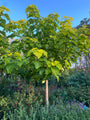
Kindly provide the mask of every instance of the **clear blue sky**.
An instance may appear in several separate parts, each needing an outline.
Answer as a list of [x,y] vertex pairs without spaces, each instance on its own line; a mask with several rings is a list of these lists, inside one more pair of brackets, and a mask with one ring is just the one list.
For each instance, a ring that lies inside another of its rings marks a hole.
[[74,18],[73,25],[74,26],[78,25],[80,22],[80,20],[86,17],[90,18],[90,13],[89,15],[90,7],[90,0],[0,0],[0,6],[3,5],[8,8],[9,8],[11,12],[10,15],[11,20],[15,20],[26,19],[26,17],[25,10],[28,5],[32,5],[33,4],[37,6],[40,11],[40,15],[44,17],[45,17],[49,14],[55,12],[57,12],[61,17],[62,18],[64,16],[70,16]]

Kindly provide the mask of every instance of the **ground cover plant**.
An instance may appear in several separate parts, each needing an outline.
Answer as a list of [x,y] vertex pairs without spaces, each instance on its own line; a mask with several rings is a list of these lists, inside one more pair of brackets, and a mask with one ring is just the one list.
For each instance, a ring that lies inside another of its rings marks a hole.
[[[82,104],[85,99],[89,107],[89,101],[89,97],[84,97],[83,101],[76,97],[80,95],[80,93],[75,96],[75,93],[79,90],[76,90],[78,84],[80,91],[80,86],[86,86],[87,89],[88,80],[86,81],[86,77],[82,79],[79,80],[78,74],[72,76],[66,75],[66,74],[72,63],[76,62],[78,56],[79,58],[82,53],[86,56],[89,51],[89,40],[87,34],[90,29],[84,26],[78,29],[73,28],[72,25],[73,18],[65,16],[61,20],[60,17],[57,13],[53,13],[44,18],[44,17],[40,16],[39,11],[35,5],[31,5],[26,8],[25,12],[27,16],[27,20],[22,19],[18,21],[11,21],[8,14],[10,11],[9,9],[3,6],[0,7],[0,28],[1,26],[0,35],[0,91],[0,118],[5,120],[9,119],[12,120],[17,119],[17,120],[21,119],[25,119],[40,120],[47,119],[47,120],[51,119],[60,120],[58,119],[65,120],[74,119],[78,120],[84,118],[82,119],[89,120],[89,108],[85,107],[83,103],[85,110],[83,110],[83,107],[80,108],[80,102]],[[73,99],[77,99],[76,100],[72,106]],[[46,82],[46,91],[44,84],[42,84]],[[85,82],[82,83],[83,79],[85,79]],[[49,90],[49,98],[48,95],[48,88]],[[45,98],[45,91],[46,93],[46,101]],[[70,103],[67,104],[68,99]],[[82,76],[81,72],[80,78]],[[79,81],[77,85],[77,80]],[[74,93],[74,88],[76,91]],[[49,89],[48,86],[48,82],[49,84]],[[64,84],[65,85],[66,83],[66,89]],[[54,85],[52,84],[54,81]],[[64,87],[65,89],[61,89]],[[63,79],[63,81],[60,80]],[[63,91],[63,93],[60,92]]]

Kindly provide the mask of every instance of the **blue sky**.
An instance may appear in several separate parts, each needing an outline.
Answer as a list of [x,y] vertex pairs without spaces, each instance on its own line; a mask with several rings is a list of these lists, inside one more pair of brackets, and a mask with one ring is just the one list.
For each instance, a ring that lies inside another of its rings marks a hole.
[[74,27],[80,23],[80,19],[81,20],[86,17],[90,18],[90,13],[89,15],[90,7],[90,0],[0,0],[0,6],[3,5],[8,8],[9,8],[11,12],[10,15],[11,20],[15,20],[26,19],[26,17],[25,10],[28,5],[32,5],[33,4],[37,6],[40,11],[40,15],[44,17],[45,17],[49,14],[55,12],[56,12],[60,15],[61,19],[63,16],[69,16],[73,17],[74,21],[73,22],[73,27]]

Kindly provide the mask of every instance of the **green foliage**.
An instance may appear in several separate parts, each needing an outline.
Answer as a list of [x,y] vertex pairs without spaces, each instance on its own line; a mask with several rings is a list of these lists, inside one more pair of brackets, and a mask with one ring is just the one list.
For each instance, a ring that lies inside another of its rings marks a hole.
[[7,48],[9,48],[8,40],[6,34],[6,30],[8,32],[6,28],[7,23],[10,19],[8,13],[6,13],[11,11],[7,8],[3,6],[1,6],[0,9],[0,69],[1,75],[4,68],[3,54],[4,56],[6,54]]
[[[67,82],[69,83],[66,83],[70,86],[81,88],[79,87],[85,87],[90,86],[90,81],[89,80],[90,78],[89,71],[81,69],[77,69],[75,72],[75,70],[71,70],[69,75],[68,78]],[[72,74],[72,75],[71,76],[71,74]]]
[[90,28],[90,18],[85,18],[81,20],[79,26],[78,24],[77,28],[81,28],[84,24],[87,28]]
[[26,120],[31,120],[29,119],[35,120],[33,119],[38,120],[52,120],[50,119],[55,120],[79,120],[83,119],[84,120],[89,120],[90,118],[90,114],[89,116],[90,109],[84,110],[81,109],[78,103],[72,104],[73,105],[67,104],[65,104],[61,101],[63,100],[55,100],[58,102],[57,105],[53,104],[52,106],[49,106],[49,110],[47,114],[46,109],[46,107],[38,105],[40,104],[38,103],[36,103],[35,106],[30,108],[28,112],[26,111],[24,106],[20,104],[19,106],[20,106],[19,108],[14,110],[15,111],[10,111],[9,113],[5,113],[5,114],[2,120],[7,120],[9,118],[11,120],[21,120],[19,119]]
[[17,109],[21,106],[19,105],[23,105],[25,108],[27,112],[31,107],[31,106],[35,106],[34,105],[38,100],[40,104],[43,103],[42,96],[39,91],[37,93],[35,89],[34,91],[34,87],[30,85],[26,85],[23,83],[22,82],[16,83],[13,82],[13,84],[11,81],[7,81],[6,84],[5,84],[1,86],[0,87],[2,87],[0,90],[0,120],[2,117],[4,112],[8,112],[13,110],[16,109]]
[[[31,5],[27,7],[25,11],[27,15],[27,20],[22,19],[18,21],[10,21],[6,26],[5,31],[9,31],[9,35],[6,37],[15,39],[7,48],[9,49],[9,54],[7,50],[6,49],[6,54],[5,56],[1,55],[1,59],[4,60],[3,65],[5,62],[4,68],[4,72],[12,74],[10,73],[21,74],[17,72],[21,69],[26,69],[24,70],[28,72],[23,73],[25,74],[24,78],[29,73],[32,79],[38,80],[42,79],[43,80],[47,80],[52,75],[54,75],[57,79],[59,82],[59,77],[64,70],[69,68],[72,65],[70,64],[76,61],[78,56],[83,52],[83,53],[87,53],[88,46],[87,45],[88,38],[84,34],[80,34],[83,32],[81,30],[77,30],[74,28],[72,28],[72,24],[73,18],[65,16],[60,21],[59,17],[61,17],[56,13],[50,14],[46,17],[44,18],[40,16],[39,11],[35,5]],[[4,7],[0,7],[1,11],[5,10],[10,11]],[[5,44],[6,43],[0,42],[4,44],[3,49],[5,48]],[[5,15],[7,19],[8,19],[8,15]],[[4,24],[6,24],[5,21],[4,19]]]
[[[33,114],[36,120],[37,119],[44,119],[42,118],[49,119],[54,119],[56,115],[57,117],[58,115],[58,119],[67,119],[65,118],[62,117],[67,115],[69,117],[68,120],[69,119],[73,118],[77,114],[77,118],[77,119],[81,119],[83,118],[79,116],[86,115],[82,117],[84,117],[88,120],[89,116],[89,111],[87,114],[86,110],[83,114],[75,112],[78,110],[76,110],[77,108],[73,108],[72,113],[70,112],[71,114],[68,113],[69,109],[66,111],[64,104],[65,106],[68,100],[72,102],[74,98],[75,99],[78,101],[83,103],[89,106],[89,101],[87,89],[85,88],[86,84],[82,87],[80,87],[80,83],[83,85],[81,82],[78,83],[79,85],[78,87],[77,84],[74,84],[77,77],[78,75],[78,78],[84,76],[84,74],[82,70],[81,73],[77,71],[77,73],[76,75],[75,73],[75,71],[70,71],[70,75],[65,77],[65,74],[61,77],[59,83],[53,75],[50,79],[52,80],[49,80],[49,96],[50,110],[48,114],[48,117],[46,117],[45,98],[45,88],[41,83],[41,86],[34,87],[26,84],[22,79],[21,82],[16,81],[17,77],[14,81],[11,80],[15,78],[9,79],[11,78],[9,78],[5,80],[5,77],[0,84],[0,112],[1,110],[0,115],[2,117],[5,111],[5,114],[7,114],[6,117],[10,117],[8,118],[13,119],[15,118],[9,118],[11,117],[11,116],[16,118],[17,120],[19,116],[20,118],[25,119],[26,115],[28,119],[33,118]],[[70,79],[72,76],[74,76],[74,78],[72,83],[72,87],[71,88]],[[20,108],[24,113],[21,115],[20,114]],[[70,85],[66,87],[65,86],[66,83]],[[38,106],[36,105],[38,100],[39,103]],[[38,81],[38,85],[40,85],[40,81]],[[67,79],[67,82],[64,82],[65,79]],[[12,113],[14,109],[14,112],[17,111],[16,113]],[[69,106],[69,103],[66,105]],[[41,106],[44,105],[43,107]],[[35,116],[34,114],[35,111]],[[61,100],[62,98],[62,102]],[[55,106],[54,104],[55,102]],[[76,103],[75,106],[76,107]],[[40,109],[39,107],[40,105]],[[33,109],[33,113],[32,111]],[[61,109],[61,113],[60,111]],[[17,115],[17,119],[16,117]],[[75,77],[74,75],[75,74]],[[63,78],[64,77],[66,78]],[[76,81],[77,83],[77,80]],[[63,113],[65,114],[62,114]],[[71,118],[70,117],[71,115]]]
[[[65,101],[70,100],[68,101],[73,101],[71,100],[75,99],[81,102],[84,101],[82,102],[86,101],[85,102],[89,107],[90,103],[89,95],[90,87],[90,76],[88,71],[87,70],[85,71],[80,69],[74,70],[76,69],[72,69],[68,72],[67,76],[64,72],[60,78],[60,82],[59,80],[58,85],[57,83],[52,84],[55,85],[56,85],[57,84],[56,97],[57,96],[62,96]],[[56,79],[54,78],[53,78],[54,80],[53,81]]]

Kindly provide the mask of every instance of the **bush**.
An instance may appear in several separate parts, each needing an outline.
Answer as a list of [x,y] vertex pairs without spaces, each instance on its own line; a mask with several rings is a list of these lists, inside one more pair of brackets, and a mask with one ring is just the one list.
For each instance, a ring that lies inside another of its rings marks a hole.
[[32,106],[30,105],[34,106],[35,102],[38,101],[41,103],[42,103],[42,98],[40,94],[39,93],[36,95],[35,91],[33,86],[29,85],[31,86],[27,85],[24,85],[26,86],[20,86],[16,87],[16,91],[14,91],[11,95],[7,95],[5,98],[5,96],[1,96],[0,99],[0,118],[2,118],[4,112],[8,112],[12,110],[17,109],[21,106],[19,105],[23,105],[28,112],[28,109]]
[[41,105],[37,102],[36,101],[34,108],[32,105],[29,110],[30,111],[26,111],[25,107],[21,104],[19,108],[14,110],[15,111],[10,111],[9,113],[5,113],[3,119],[1,120],[89,120],[90,118],[90,114],[89,116],[90,110],[90,109],[87,109],[83,110],[81,104],[76,102],[75,102],[64,104],[62,100],[58,99],[57,100],[56,98],[57,104],[50,105],[48,109],[48,113],[47,110],[46,106],[39,106]]

